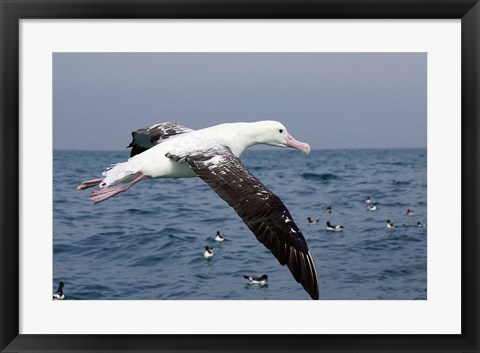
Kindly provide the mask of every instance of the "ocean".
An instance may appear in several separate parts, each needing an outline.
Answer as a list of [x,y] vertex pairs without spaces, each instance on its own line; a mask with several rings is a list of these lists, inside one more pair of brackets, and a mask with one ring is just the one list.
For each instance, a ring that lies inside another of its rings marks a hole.
[[[255,237],[231,208],[199,178],[177,179],[153,179],[140,182],[126,192],[95,205],[88,198],[91,189],[77,192],[76,187],[82,181],[99,177],[102,171],[112,163],[126,161],[129,151],[86,151],[54,150],[53,155],[53,260],[52,292],[62,280],[65,284],[65,300],[307,300],[309,296],[294,279],[287,267],[281,265]],[[250,171],[283,201],[306,239],[316,265],[320,287],[320,300],[427,300],[427,227],[418,227],[416,222],[427,223],[427,149],[360,149],[314,150],[308,155],[289,149],[249,149],[242,156],[242,161]],[[268,284],[264,286],[250,285],[242,276],[268,274]],[[327,221],[345,226],[342,232],[327,231],[325,225]],[[367,210],[365,200],[369,195],[379,208],[374,212]],[[206,244],[213,248],[214,256],[207,260],[202,256]],[[225,235],[225,241],[217,244],[214,239],[217,229]],[[320,220],[318,224],[309,225],[307,217]],[[396,226],[391,229],[385,227],[388,219]],[[412,209],[415,213],[408,217],[406,209]],[[331,214],[322,209],[328,206],[332,208]]]

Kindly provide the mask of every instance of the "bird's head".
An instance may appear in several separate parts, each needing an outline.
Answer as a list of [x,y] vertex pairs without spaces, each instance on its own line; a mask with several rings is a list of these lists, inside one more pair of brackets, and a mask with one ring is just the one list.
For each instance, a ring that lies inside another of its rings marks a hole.
[[256,137],[257,143],[280,147],[291,147],[299,150],[307,154],[311,151],[309,144],[298,141],[293,136],[289,134],[285,126],[277,121],[263,121],[257,123],[258,125],[257,135]]

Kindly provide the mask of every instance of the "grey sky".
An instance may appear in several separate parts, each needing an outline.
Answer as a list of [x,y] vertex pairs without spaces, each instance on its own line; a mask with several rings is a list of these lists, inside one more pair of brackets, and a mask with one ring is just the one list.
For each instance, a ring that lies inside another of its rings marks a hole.
[[132,130],[159,122],[174,121],[195,129],[226,122],[267,120],[278,120],[285,124],[290,133],[299,140],[307,142],[315,149],[328,148],[427,147],[427,53],[55,53],[53,59],[53,149],[123,149],[129,144]]

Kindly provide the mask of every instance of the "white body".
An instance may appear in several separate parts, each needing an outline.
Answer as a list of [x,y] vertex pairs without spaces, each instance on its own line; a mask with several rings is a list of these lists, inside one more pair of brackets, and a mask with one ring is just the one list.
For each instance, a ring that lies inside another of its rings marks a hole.
[[263,276],[259,278],[251,276],[244,276],[249,282],[251,284],[265,285],[267,282],[268,278],[263,278]]
[[343,227],[339,225],[334,226],[336,227],[331,227],[327,226],[327,230],[332,231],[343,231]]
[[62,293],[63,294],[55,293],[53,295],[53,300],[63,300],[65,297],[66,296]]
[[213,255],[213,251],[210,251],[210,252],[207,250],[205,250],[204,255],[205,258],[211,258]]
[[307,153],[311,150],[309,145],[300,143],[292,138],[287,132],[286,128],[281,123],[270,121],[262,121],[251,123],[228,123],[173,136],[145,151],[132,157],[126,162],[117,164],[103,173],[105,177],[99,187],[110,186],[119,182],[128,182],[133,180],[141,174],[153,178],[180,178],[196,176],[186,163],[179,163],[165,156],[170,153],[177,155],[188,155],[195,152],[203,151],[220,146],[227,146],[236,157],[240,156],[246,148],[256,144],[263,143],[280,147],[295,147],[303,150]]

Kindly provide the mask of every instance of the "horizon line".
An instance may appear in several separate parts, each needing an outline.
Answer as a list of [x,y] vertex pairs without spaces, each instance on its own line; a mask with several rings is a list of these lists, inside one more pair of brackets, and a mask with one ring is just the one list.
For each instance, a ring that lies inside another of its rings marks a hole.
[[[392,150],[401,149],[426,149],[429,147],[324,147],[320,148],[312,148],[311,151],[326,150],[373,150],[388,149]],[[67,148],[53,148],[54,151],[96,151],[115,152],[126,151],[128,148],[120,149],[89,149]],[[262,146],[260,147],[255,147],[247,150],[281,150],[277,148],[264,147]]]

